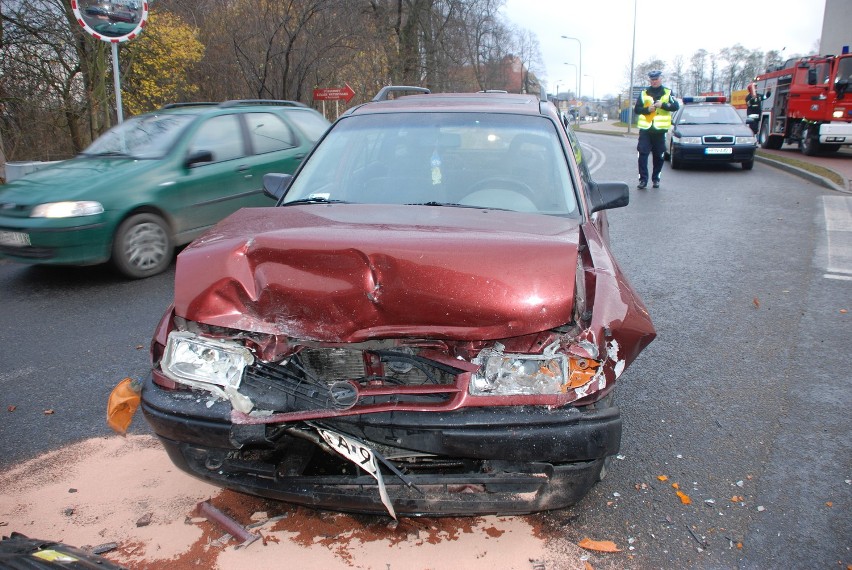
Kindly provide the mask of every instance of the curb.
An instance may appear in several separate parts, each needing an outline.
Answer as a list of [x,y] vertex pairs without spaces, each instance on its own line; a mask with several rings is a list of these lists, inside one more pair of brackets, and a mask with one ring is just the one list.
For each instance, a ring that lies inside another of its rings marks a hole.
[[809,171],[786,163],[781,161],[775,160],[767,156],[756,152],[755,160],[772,166],[805,179],[809,181],[835,191],[848,194],[852,192],[848,189],[840,186],[829,179]]

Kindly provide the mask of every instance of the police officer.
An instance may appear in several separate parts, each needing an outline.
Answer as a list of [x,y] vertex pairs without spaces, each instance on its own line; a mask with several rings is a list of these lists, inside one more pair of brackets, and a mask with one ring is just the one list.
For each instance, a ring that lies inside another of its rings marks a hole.
[[652,155],[653,170],[651,176],[651,181],[654,188],[659,188],[661,172],[664,161],[665,143],[665,134],[671,126],[671,114],[680,107],[670,89],[662,85],[662,73],[659,69],[648,72],[650,86],[641,92],[634,105],[634,115],[638,117],[637,124],[639,131],[637,150],[638,150],[639,189],[646,189],[648,182],[648,155]]

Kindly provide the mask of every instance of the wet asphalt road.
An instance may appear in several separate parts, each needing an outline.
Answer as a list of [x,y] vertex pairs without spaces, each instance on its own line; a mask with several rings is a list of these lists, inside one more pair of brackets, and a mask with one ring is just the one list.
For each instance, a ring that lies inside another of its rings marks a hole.
[[[616,398],[625,416],[622,449],[608,476],[577,507],[535,516],[574,542],[586,537],[612,540],[625,550],[624,567],[646,568],[843,568],[852,562],[852,440],[849,414],[852,324],[852,284],[837,268],[844,260],[826,234],[826,203],[852,211],[851,199],[759,163],[750,173],[733,166],[675,171],[666,166],[661,190],[631,191],[631,206],[610,213],[613,251],[647,305],[659,335],[621,379]],[[0,261],[0,343],[0,470],[69,442],[110,433],[103,420],[108,392],[123,376],[143,377],[148,369],[147,350],[152,331],[170,300],[173,271],[145,281],[125,282],[106,267],[70,269],[32,268]],[[635,180],[635,140],[581,133],[596,180]],[[149,433],[138,417],[130,431]],[[683,505],[672,484],[692,500]]]

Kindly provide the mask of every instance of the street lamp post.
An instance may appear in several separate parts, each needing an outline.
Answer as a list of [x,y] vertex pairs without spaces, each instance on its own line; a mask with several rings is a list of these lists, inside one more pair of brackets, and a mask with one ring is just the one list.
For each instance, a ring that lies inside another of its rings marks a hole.
[[566,62],[565,61],[564,65],[573,67],[575,72],[575,87],[577,90],[576,96],[579,100],[579,83],[578,79],[579,75],[577,66],[573,64]]
[[[578,75],[582,78],[582,46],[580,41],[578,38],[566,36],[565,35],[560,36],[564,39],[574,40],[578,42],[579,56],[579,61],[578,59],[579,66],[579,70]],[[580,84],[578,80],[578,98],[582,98],[581,82]]]
[[634,0],[634,11],[633,34],[633,43],[631,56],[630,73],[630,91],[628,95],[629,104],[627,132],[629,135],[631,132],[631,128],[634,118],[633,114],[634,100],[633,92],[634,88],[634,70],[635,48],[636,26],[637,0]]
[[584,75],[584,77],[588,77],[592,79],[592,86],[593,90],[592,91],[592,100],[594,104],[595,98],[595,90],[594,86],[595,82],[594,77],[593,75],[587,75]]
[[598,114],[598,108],[595,101],[595,90],[594,86],[595,84],[595,80],[593,75],[588,75],[588,74],[583,77],[587,77],[591,78],[592,82],[592,105],[594,110],[595,116],[595,120],[599,119],[598,118],[597,116]]

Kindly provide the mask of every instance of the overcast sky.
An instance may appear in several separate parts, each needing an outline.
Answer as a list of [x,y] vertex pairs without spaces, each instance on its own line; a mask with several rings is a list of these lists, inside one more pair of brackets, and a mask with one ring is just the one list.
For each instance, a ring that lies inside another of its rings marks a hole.
[[[747,49],[766,51],[786,49],[784,55],[808,54],[816,53],[822,29],[825,0],[768,0],[757,3],[753,0],[506,0],[503,14],[510,22],[535,34],[539,42],[546,74],[548,92],[554,92],[558,83],[576,92],[576,76],[579,69],[563,63],[579,65],[578,41],[561,39],[563,35],[579,39],[582,51],[582,74],[591,76],[580,79],[583,95],[598,98],[626,91],[633,45],[634,1],[637,8],[635,31],[635,65],[658,58],[670,63],[676,55],[682,55],[686,64],[695,51],[702,48],[711,53],[738,43]],[[646,77],[633,79],[637,85],[645,83]]]

